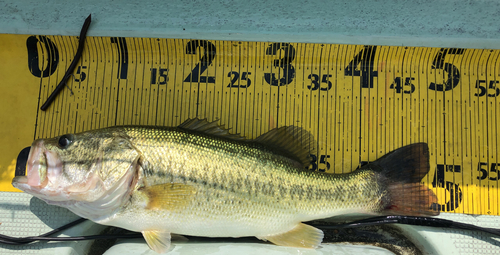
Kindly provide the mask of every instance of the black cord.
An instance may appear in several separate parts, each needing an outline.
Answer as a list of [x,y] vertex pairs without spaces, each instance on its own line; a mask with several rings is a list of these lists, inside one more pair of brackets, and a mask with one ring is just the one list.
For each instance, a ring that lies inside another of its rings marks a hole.
[[71,77],[74,70],[77,64],[81,57],[87,32],[91,22],[91,14],[86,19],[80,33],[79,42],[78,48],[73,60],[67,70],[64,76],[53,92],[51,94],[46,101],[40,108],[42,111],[48,110],[47,109],[55,99],[60,92],[66,84],[67,80]]
[[365,219],[348,223],[335,225],[312,225],[320,229],[328,230],[335,229],[354,228],[371,226],[375,225],[394,224],[400,224],[420,226],[438,227],[460,229],[464,230],[479,231],[485,232],[490,234],[500,236],[500,229],[488,228],[481,227],[471,224],[464,223],[443,219],[426,217],[406,216],[379,216]]
[[123,239],[132,238],[138,238],[142,237],[142,233],[124,234],[117,234],[84,236],[74,237],[49,237],[52,235],[72,227],[81,223],[88,219],[81,218],[44,234],[38,236],[26,237],[12,237],[0,234],[0,243],[5,244],[15,245],[19,245],[28,244],[37,241],[82,241],[87,240],[106,239],[110,239],[125,238]]
[[[365,227],[369,226],[391,224],[400,224],[435,227],[450,228],[485,232],[494,235],[500,236],[500,229],[487,228],[465,223],[455,222],[450,220],[426,217],[402,216],[378,216],[342,224],[328,225],[310,224],[313,226],[323,230],[328,230]],[[4,235],[0,235],[0,243],[14,245],[22,245],[31,243],[37,241],[78,241],[102,239],[121,239],[142,238],[142,233],[122,234],[96,235],[89,236],[67,237],[51,237],[49,236],[67,229],[87,220],[82,218],[38,236],[26,237],[12,237]]]
[[21,244],[25,244],[33,242],[32,238],[43,237],[47,237],[51,235],[59,232],[86,221],[86,219],[82,218],[79,219],[74,221],[63,226],[46,233],[39,236],[33,237],[12,237],[4,235],[0,235],[0,243],[17,245]]

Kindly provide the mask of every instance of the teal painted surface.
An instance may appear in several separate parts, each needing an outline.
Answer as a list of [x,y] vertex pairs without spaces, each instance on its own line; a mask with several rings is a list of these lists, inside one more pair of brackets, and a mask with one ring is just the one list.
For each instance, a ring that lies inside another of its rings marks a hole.
[[337,0],[307,0],[295,1],[279,0],[275,1],[265,0],[157,0],[135,1],[131,0],[111,1],[100,1],[96,0],[80,1],[5,0],[0,3],[0,33],[70,35],[77,35],[86,16],[92,12],[93,22],[88,35],[95,36],[118,36],[209,39],[216,40],[276,41],[390,45],[447,47],[500,48],[500,3],[495,0],[470,1],[458,0],[374,0],[370,1],[356,0],[347,1]]

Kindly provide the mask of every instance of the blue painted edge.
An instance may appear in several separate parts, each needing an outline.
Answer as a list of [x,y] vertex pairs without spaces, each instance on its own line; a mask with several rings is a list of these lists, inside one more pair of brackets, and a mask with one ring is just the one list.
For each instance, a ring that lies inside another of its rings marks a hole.
[[84,20],[91,13],[93,20],[88,36],[113,36],[191,39],[261,41],[279,41],[294,42],[405,46],[449,47],[500,49],[500,3],[496,0],[373,0],[369,1],[361,0],[342,1],[338,0],[303,0],[299,1],[271,0],[151,0],[137,1],[133,0],[107,1],[92,0],[84,1],[69,0],[63,1],[5,0],[0,3],[0,33],[17,34],[78,35]]

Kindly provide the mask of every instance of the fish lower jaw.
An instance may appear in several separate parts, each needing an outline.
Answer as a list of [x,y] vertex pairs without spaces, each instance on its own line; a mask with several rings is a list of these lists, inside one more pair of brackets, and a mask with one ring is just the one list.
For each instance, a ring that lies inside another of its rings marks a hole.
[[16,188],[21,190],[24,191],[30,187],[28,184],[28,178],[25,176],[15,176],[12,181],[12,185]]
[[62,204],[67,204],[69,200],[68,194],[64,193],[59,190],[49,190],[46,186],[48,185],[42,186],[32,186],[28,184],[28,178],[25,176],[18,176],[13,178],[12,184],[14,187],[24,192],[34,196],[50,204],[63,206]]

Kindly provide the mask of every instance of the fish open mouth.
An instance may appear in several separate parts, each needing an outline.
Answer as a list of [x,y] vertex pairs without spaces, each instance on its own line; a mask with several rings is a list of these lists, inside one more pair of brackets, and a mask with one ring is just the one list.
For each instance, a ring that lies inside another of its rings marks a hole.
[[44,145],[43,141],[39,140],[34,142],[32,146],[28,157],[27,164],[27,176],[18,176],[14,178],[13,183],[23,186],[27,185],[33,188],[42,189],[47,185],[50,180],[54,180],[61,174],[62,170],[62,162],[57,154],[46,149]]
[[44,140],[37,140],[32,145],[27,158],[27,165],[26,169],[27,175],[15,176],[11,182],[14,187],[43,200],[50,204],[56,204],[61,201],[68,202],[69,200],[82,201],[86,199],[88,194],[95,192],[99,192],[102,182],[98,175],[90,173],[85,180],[79,181],[68,181],[63,178],[63,162],[58,153],[46,148]]

